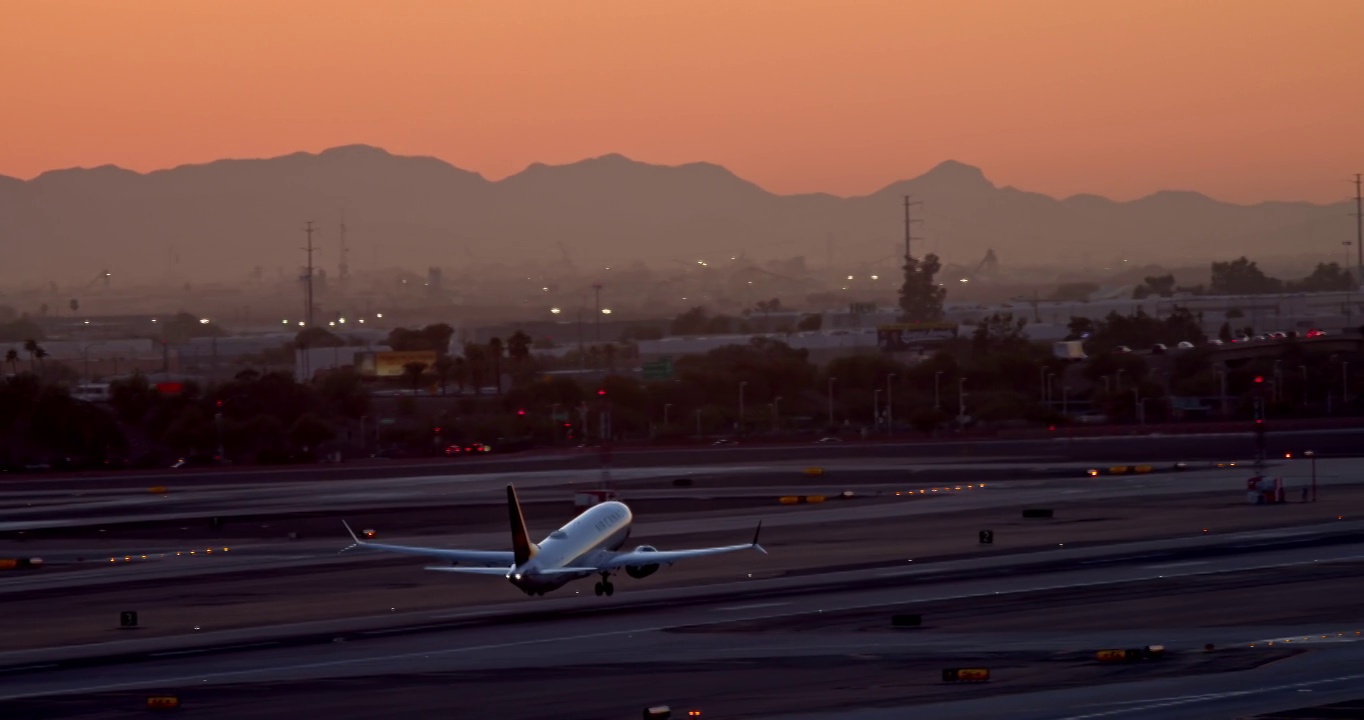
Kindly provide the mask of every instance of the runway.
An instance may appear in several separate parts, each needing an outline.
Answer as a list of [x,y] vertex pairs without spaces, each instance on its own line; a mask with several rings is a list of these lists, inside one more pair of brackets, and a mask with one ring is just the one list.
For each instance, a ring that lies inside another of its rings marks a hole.
[[[171,692],[185,699],[185,717],[375,717],[462,713],[476,718],[638,718],[640,707],[661,702],[722,718],[855,718],[906,717],[1020,718],[1231,717],[1245,708],[1272,709],[1299,695],[1346,700],[1360,679],[1334,670],[1356,663],[1364,616],[1354,599],[1364,555],[1364,460],[1320,457],[1314,466],[1322,501],[1259,509],[1245,504],[1245,467],[1088,477],[1089,462],[908,462],[856,455],[820,460],[823,475],[805,475],[803,459],[642,467],[612,474],[637,514],[634,539],[680,548],[747,538],[760,517],[771,556],[743,555],[666,569],[606,601],[568,590],[547,598],[526,599],[485,578],[432,578],[419,565],[383,556],[336,555],[346,543],[335,517],[344,512],[360,527],[377,526],[384,541],[503,550],[507,542],[501,489],[512,477],[525,492],[530,523],[544,531],[570,516],[573,488],[598,482],[600,471],[530,468],[314,482],[239,476],[192,482],[159,495],[89,482],[49,487],[0,484],[8,523],[57,523],[5,548],[41,551],[55,561],[42,572],[0,576],[0,597],[13,624],[0,649],[30,648],[26,636],[58,644],[102,642],[99,648],[0,653],[0,717],[98,718],[140,711],[148,692]],[[1095,664],[1093,650],[1155,643],[1170,649],[1168,661],[1121,667]],[[174,553],[178,544],[199,551],[91,568],[73,558],[114,548]],[[1311,463],[1278,458],[1268,470],[1295,491],[1308,486]],[[777,504],[780,493],[838,491],[855,488],[854,498],[798,507]],[[992,667],[986,685],[946,685],[938,678],[944,667]],[[118,609],[142,609],[147,631],[122,634],[110,627]],[[892,630],[888,618],[897,611],[923,614],[922,628]],[[201,519],[214,512],[266,519],[211,526]],[[1020,507],[1056,508],[1053,521],[1020,520]],[[974,537],[981,526],[995,529],[996,544],[981,547]]]
[[[1020,576],[863,590],[854,587],[807,595],[751,601],[713,600],[638,609],[565,610],[494,624],[452,613],[469,624],[457,629],[391,636],[380,633],[319,645],[247,649],[228,654],[185,653],[109,667],[38,670],[0,677],[0,704],[27,717],[102,717],[90,708],[125,709],[148,692],[175,692],[198,717],[283,717],[309,713],[338,718],[374,717],[354,691],[373,686],[376,677],[419,699],[418,707],[500,718],[625,718],[654,703],[705,708],[707,718],[905,718],[903,706],[856,711],[858,699],[913,706],[914,718],[994,718],[1207,717],[1276,698],[1270,688],[1296,689],[1306,681],[1320,694],[1358,690],[1358,677],[1339,668],[1364,667],[1361,646],[1348,634],[1364,630],[1358,606],[1331,589],[1352,587],[1364,557],[1364,545],[1249,554],[1175,566],[1142,561]],[[1085,659],[1097,649],[1164,645],[1173,656],[1166,666],[1097,668]],[[942,686],[936,675],[945,666],[996,667],[990,686]],[[892,612],[921,612],[925,626],[909,631],[887,628]],[[1311,644],[1307,655],[1284,656],[1290,640],[1330,633],[1336,642]],[[837,688],[856,677],[881,689],[871,695]],[[1225,610],[1256,597],[1273,598],[1232,619]],[[1278,619],[1282,603],[1311,603],[1288,621]],[[337,678],[369,678],[337,696]],[[544,678],[547,693],[526,692],[528,678]],[[1128,621],[1112,628],[1110,609],[1125,609]],[[1039,687],[1067,684],[1072,676],[1101,687]],[[1221,649],[1205,658],[1201,650],[1208,642]],[[1256,657],[1278,660],[1267,671]],[[51,696],[64,698],[51,706],[39,699]],[[1256,692],[1243,693],[1248,676]],[[719,680],[728,673],[744,683]]]

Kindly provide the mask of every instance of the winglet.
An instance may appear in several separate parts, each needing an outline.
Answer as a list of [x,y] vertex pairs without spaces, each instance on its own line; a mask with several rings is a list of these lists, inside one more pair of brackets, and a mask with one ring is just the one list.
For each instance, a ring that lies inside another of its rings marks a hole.
[[354,543],[338,552],[338,554],[343,553],[348,550],[365,544],[356,534],[346,521],[342,520],[344,526],[352,538]]
[[767,552],[758,542],[762,524],[760,519],[751,544],[753,548],[767,555]]

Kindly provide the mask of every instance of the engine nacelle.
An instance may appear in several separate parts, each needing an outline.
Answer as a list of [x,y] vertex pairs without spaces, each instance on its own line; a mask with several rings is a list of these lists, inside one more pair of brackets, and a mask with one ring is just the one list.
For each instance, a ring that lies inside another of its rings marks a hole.
[[[627,566],[625,569],[627,575],[635,579],[641,579],[653,574],[659,570],[660,564],[649,564],[647,565],[637,565]],[[644,545],[636,548],[634,552],[639,553],[657,552],[656,547]]]

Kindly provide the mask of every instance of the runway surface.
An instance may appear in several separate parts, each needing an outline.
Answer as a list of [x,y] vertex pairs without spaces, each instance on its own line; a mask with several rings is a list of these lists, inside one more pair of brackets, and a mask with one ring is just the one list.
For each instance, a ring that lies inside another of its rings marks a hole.
[[[868,718],[896,717],[955,718],[1223,717],[1288,701],[1313,702],[1359,690],[1364,658],[1356,633],[1364,629],[1360,606],[1347,597],[1364,560],[1364,545],[1325,548],[1283,550],[1176,564],[1138,561],[1021,576],[867,589],[852,587],[813,594],[756,601],[713,600],[642,608],[565,609],[494,624],[452,612],[466,626],[417,634],[356,636],[321,645],[246,649],[227,654],[181,654],[109,667],[42,669],[0,677],[0,708],[21,717],[115,717],[139,704],[148,692],[172,692],[185,699],[187,717],[298,717],[373,718],[377,701],[405,714],[457,710],[472,718],[626,718],[655,703],[704,709],[706,718]],[[1140,666],[1096,666],[1094,650],[1162,644],[1171,658]],[[944,686],[937,677],[942,667],[993,667],[990,685]],[[925,625],[908,631],[886,628],[892,612],[921,612]]]

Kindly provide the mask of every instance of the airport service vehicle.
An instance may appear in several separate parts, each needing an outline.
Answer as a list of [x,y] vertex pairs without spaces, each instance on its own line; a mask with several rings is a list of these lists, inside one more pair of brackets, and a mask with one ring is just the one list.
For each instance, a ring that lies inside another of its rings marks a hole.
[[632,578],[641,579],[653,574],[664,565],[672,565],[678,561],[751,549],[767,554],[757,541],[762,526],[759,522],[751,543],[698,549],[663,551],[644,544],[631,551],[618,552],[630,535],[633,515],[628,506],[618,500],[595,504],[537,544],[530,541],[522,511],[513,484],[506,487],[513,547],[511,551],[463,550],[381,544],[363,540],[343,521],[354,542],[342,551],[357,547],[447,561],[449,565],[426,567],[433,571],[500,576],[530,596],[541,596],[572,581],[596,574],[602,576],[593,589],[598,597],[615,593],[610,575],[623,571]]

